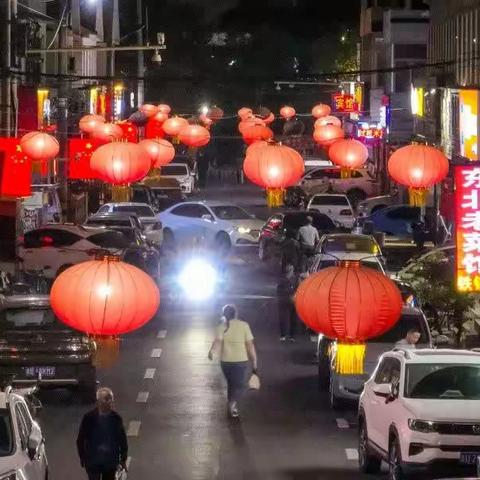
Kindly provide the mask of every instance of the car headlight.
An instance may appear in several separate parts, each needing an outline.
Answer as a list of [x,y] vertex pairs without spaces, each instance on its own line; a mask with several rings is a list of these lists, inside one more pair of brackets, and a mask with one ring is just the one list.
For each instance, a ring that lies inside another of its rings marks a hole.
[[241,234],[246,234],[251,232],[251,229],[247,227],[241,226],[235,227],[235,229]]
[[424,433],[435,433],[437,430],[437,426],[435,422],[415,419],[409,419],[408,421],[408,425],[410,429],[416,431]]

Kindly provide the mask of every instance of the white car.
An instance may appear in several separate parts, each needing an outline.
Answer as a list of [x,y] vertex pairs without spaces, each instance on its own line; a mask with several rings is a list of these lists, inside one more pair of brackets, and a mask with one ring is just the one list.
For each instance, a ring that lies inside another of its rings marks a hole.
[[48,466],[43,435],[39,425],[32,417],[24,396],[7,386],[4,392],[0,391],[0,480],[48,480]]
[[159,216],[164,228],[164,244],[192,245],[192,242],[196,241],[209,246],[216,245],[223,248],[238,247],[258,246],[260,232],[264,224],[263,221],[255,218],[239,206],[222,202],[206,201],[184,202],[173,206],[162,212]]
[[396,349],[382,355],[373,375],[365,384],[359,403],[359,467],[362,472],[374,473],[379,472],[382,459],[388,463],[390,480],[400,480],[415,474],[412,478],[424,478],[418,474],[436,466],[440,467],[443,475],[449,467],[464,468],[467,475],[475,472],[475,465],[480,452],[480,353],[463,350],[408,350]]
[[191,171],[187,164],[179,163],[171,163],[161,167],[161,178],[168,178],[177,180],[183,192],[189,194],[193,192],[195,188],[195,172]]
[[352,170],[350,178],[341,178],[341,170],[339,167],[321,167],[305,173],[299,184],[304,191],[309,195],[326,192],[347,194],[352,204],[355,205],[360,201],[370,196],[378,194],[379,190],[379,184],[369,173],[367,169],[364,168]]
[[382,252],[380,247],[374,236],[362,234],[336,233],[331,233],[322,236],[318,246],[318,251],[322,253],[328,253],[343,252],[346,254],[362,254],[364,258],[375,256],[378,257],[382,257]]
[[386,274],[381,257],[371,255],[367,256],[361,252],[331,251],[327,253],[319,253],[315,255],[311,268],[309,269],[310,274],[331,266],[337,266],[342,261],[360,262],[363,265],[378,271],[383,274]]
[[352,206],[348,198],[345,194],[314,194],[311,198],[306,209],[317,211],[326,215],[335,223],[339,226],[351,229],[355,222],[355,218]]

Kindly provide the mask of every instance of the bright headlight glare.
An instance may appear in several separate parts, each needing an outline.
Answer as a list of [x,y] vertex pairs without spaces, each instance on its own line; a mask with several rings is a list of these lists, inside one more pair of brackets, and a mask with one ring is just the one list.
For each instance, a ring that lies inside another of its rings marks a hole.
[[238,228],[237,226],[237,231],[241,234],[243,234],[250,233],[251,229],[247,227],[239,226]]
[[202,300],[210,298],[214,293],[218,277],[217,272],[213,266],[207,262],[201,259],[196,259],[190,261],[185,265],[178,278],[178,281],[186,296],[191,299],[196,300]]
[[408,422],[409,428],[412,430],[424,433],[431,433],[436,432],[436,425],[434,422],[430,421],[421,420],[413,419],[409,419]]

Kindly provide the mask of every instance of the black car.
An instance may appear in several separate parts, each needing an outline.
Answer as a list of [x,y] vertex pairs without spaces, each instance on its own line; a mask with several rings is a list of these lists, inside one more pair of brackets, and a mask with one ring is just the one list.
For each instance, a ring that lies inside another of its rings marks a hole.
[[24,295],[0,296],[0,382],[13,382],[22,385],[37,384],[41,387],[65,387],[77,390],[85,402],[94,402],[96,392],[96,369],[94,365],[96,347],[94,341],[86,335],[71,329],[58,320],[51,309],[49,295]]
[[301,210],[297,211],[289,211],[272,215],[261,229],[259,241],[259,257],[263,262],[275,257],[280,257],[279,247],[285,239],[287,232],[291,232],[296,235],[300,227],[306,225],[306,217],[313,217],[313,226],[318,230],[320,235],[337,231],[339,230],[328,216],[318,212],[310,211]]

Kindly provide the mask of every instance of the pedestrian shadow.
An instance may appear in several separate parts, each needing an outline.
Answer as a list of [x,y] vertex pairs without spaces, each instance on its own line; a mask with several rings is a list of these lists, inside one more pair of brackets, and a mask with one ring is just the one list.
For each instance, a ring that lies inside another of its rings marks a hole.
[[359,474],[355,468],[350,469],[344,468],[331,468],[327,467],[325,468],[311,468],[287,470],[280,473],[280,479],[285,480],[350,480],[354,479],[363,480],[378,478],[378,476],[366,475]]

